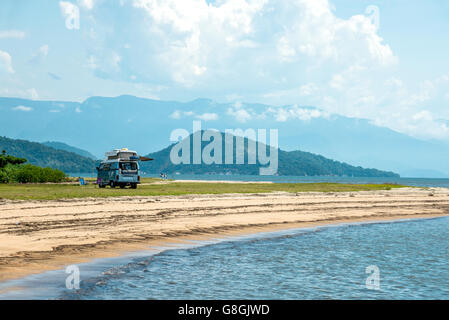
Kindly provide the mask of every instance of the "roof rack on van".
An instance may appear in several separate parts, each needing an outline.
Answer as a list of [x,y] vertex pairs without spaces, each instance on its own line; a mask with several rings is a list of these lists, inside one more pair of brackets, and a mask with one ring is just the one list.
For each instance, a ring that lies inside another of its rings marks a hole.
[[111,151],[105,153],[107,160],[113,160],[117,159],[122,160],[138,160],[139,158],[136,151],[128,150],[127,148],[123,148],[121,149],[115,149]]

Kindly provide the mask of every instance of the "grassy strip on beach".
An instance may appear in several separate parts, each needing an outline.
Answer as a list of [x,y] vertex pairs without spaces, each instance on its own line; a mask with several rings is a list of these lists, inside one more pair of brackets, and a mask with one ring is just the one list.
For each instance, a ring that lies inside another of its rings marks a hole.
[[232,183],[173,182],[168,183],[139,185],[137,189],[122,189],[118,188],[114,189],[109,188],[101,189],[92,183],[86,186],[81,186],[77,184],[0,184],[0,199],[21,200],[53,200],[62,199],[85,198],[89,197],[96,198],[100,198],[126,196],[148,196],[171,195],[202,194],[250,193],[264,193],[280,191],[289,192],[348,192],[378,190],[389,190],[393,188],[400,188],[405,186],[390,184],[352,184],[330,183]]

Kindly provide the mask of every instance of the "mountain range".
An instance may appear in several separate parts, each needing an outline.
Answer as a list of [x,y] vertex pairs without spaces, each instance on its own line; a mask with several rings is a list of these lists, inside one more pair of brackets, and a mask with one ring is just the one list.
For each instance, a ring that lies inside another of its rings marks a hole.
[[41,143],[44,145],[55,149],[62,150],[74,153],[87,158],[94,160],[97,158],[89,152],[85,150],[71,146],[65,143],[59,142],[49,141]]
[[32,142],[25,140],[11,139],[0,136],[0,151],[4,150],[10,155],[21,158],[25,158],[31,164],[43,167],[50,167],[55,169],[59,169],[67,173],[81,173],[94,172],[95,168],[95,162],[94,160],[75,153],[57,149],[36,142]]
[[[258,175],[260,172],[260,168],[265,168],[269,166],[273,160],[277,162],[276,169],[276,175],[285,176],[343,176],[366,177],[400,177],[396,173],[352,166],[348,164],[328,159],[322,156],[297,150],[288,152],[278,149],[278,157],[271,157],[269,162],[265,165],[261,164],[258,156],[254,164],[248,164],[249,150],[249,139],[245,137],[242,141],[244,147],[243,152],[245,165],[239,165],[235,164],[237,143],[235,136],[230,135],[232,142],[232,154],[233,164],[225,164],[226,154],[226,148],[224,143],[217,148],[221,155],[220,160],[221,164],[207,164],[203,163],[199,164],[193,164],[194,151],[190,147],[189,154],[189,164],[175,164],[171,161],[170,154],[175,143],[157,152],[148,154],[147,157],[155,159],[153,161],[141,163],[141,169],[146,172],[157,173],[163,172],[172,174],[176,173],[185,174],[225,174]],[[268,157],[274,148],[269,148],[264,144],[254,144],[253,153],[257,155],[260,147]],[[201,141],[201,152],[203,159],[207,152],[206,147],[213,141]],[[187,140],[191,147],[194,145],[192,134],[183,141]],[[225,133],[220,133],[221,136],[220,141],[225,142]],[[213,149],[209,154],[213,157],[217,150]]]
[[82,102],[52,101],[38,101],[14,98],[0,98],[0,135],[35,141],[61,141],[89,152],[99,159],[106,151],[116,148],[126,147],[136,150],[140,153],[156,152],[165,148],[172,143],[169,136],[174,129],[182,128],[192,132],[192,120],[201,120],[203,129],[212,128],[222,131],[226,129],[240,129],[254,128],[279,129],[279,145],[282,150],[289,151],[299,150],[316,154],[353,165],[395,172],[407,177],[449,177],[449,146],[440,142],[419,140],[387,128],[375,125],[368,120],[326,113],[319,109],[308,106],[283,106],[279,107],[248,103],[219,103],[206,99],[200,99],[189,102],[163,101],[140,98],[132,96],[110,97],[92,97]]
[[[99,161],[79,154],[86,154],[86,151],[72,147],[64,143],[52,143],[53,148],[40,143],[0,137],[0,150],[4,150],[11,155],[27,159],[29,163],[43,167],[49,167],[62,170],[67,173],[93,173]],[[323,176],[327,175],[338,176],[379,177],[398,177],[395,173],[353,166],[310,153],[299,151],[293,151],[289,152],[278,150],[278,169],[275,175],[318,176]],[[245,165],[205,164],[182,164],[174,165],[171,161],[170,154],[173,144],[157,152],[148,154],[154,161],[141,163],[142,172],[157,174],[163,172],[172,174],[176,173],[191,174],[235,174],[258,175],[260,167],[266,167],[258,161],[254,164],[248,164],[248,139],[244,138]],[[225,146],[221,145],[222,162],[225,163]],[[201,142],[202,152],[210,142]],[[190,135],[187,139],[192,143],[194,135]],[[237,143],[234,142],[233,154],[234,156]],[[190,156],[190,163],[193,163],[193,152]],[[266,145],[258,145],[257,148],[262,147],[266,149]],[[77,151],[75,152],[65,151],[67,149]],[[233,137],[233,142],[237,138]]]

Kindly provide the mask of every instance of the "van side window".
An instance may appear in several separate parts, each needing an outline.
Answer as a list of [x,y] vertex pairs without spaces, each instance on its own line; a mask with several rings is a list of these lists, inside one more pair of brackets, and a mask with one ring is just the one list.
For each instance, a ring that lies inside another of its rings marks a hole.
[[111,165],[109,164],[105,164],[103,170],[107,171],[110,170]]

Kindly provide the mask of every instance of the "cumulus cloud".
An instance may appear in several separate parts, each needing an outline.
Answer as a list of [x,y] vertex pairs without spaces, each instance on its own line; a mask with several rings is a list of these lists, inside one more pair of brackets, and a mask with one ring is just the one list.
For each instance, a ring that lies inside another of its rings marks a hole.
[[[441,103],[444,103],[445,97],[449,83],[449,74],[444,74],[433,79],[424,80],[416,87],[407,86],[402,81],[390,80],[386,82],[387,84],[378,91],[383,91],[382,95],[376,96],[371,104],[378,108],[373,108],[368,118],[373,119],[376,124],[388,127],[415,137],[427,139],[449,139],[449,131],[448,127],[449,111],[447,108],[441,108]],[[389,108],[382,108],[383,104]]]
[[[114,8],[107,1],[75,0],[59,2],[68,29],[79,29],[79,10],[90,18],[83,20],[83,32],[79,32],[86,49],[85,66],[98,77],[144,88],[160,87],[158,98],[186,100],[204,96],[220,101],[244,100],[276,105],[291,105],[295,103],[316,106],[325,111],[315,111],[295,106],[274,108],[264,113],[259,113],[241,104],[230,105],[224,113],[243,123],[266,115],[280,122],[293,119],[305,121],[331,113],[367,118],[396,130],[415,135],[440,136],[446,132],[439,119],[449,119],[449,110],[438,113],[435,101],[446,102],[449,98],[445,76],[417,84],[399,76],[395,66],[400,61],[379,31],[379,9],[371,6],[343,19],[328,0],[304,0],[286,1],[264,0],[221,0],[217,1],[195,0],[140,0],[120,1],[120,9]],[[214,119],[214,113],[199,114],[178,110],[169,115],[173,119],[181,119],[185,117]],[[13,70],[11,65],[0,52],[0,71]],[[417,123],[434,123],[433,130]],[[419,113],[424,109],[428,111],[427,117]],[[114,23],[109,19],[115,16]]]
[[33,110],[33,108],[21,105],[14,107],[13,110],[16,111],[29,112]]
[[146,13],[148,21],[148,38],[155,39],[163,46],[156,51],[164,51],[163,55],[156,54],[155,58],[168,67],[172,81],[190,87],[196,84],[199,78],[210,73],[226,73],[226,70],[221,70],[220,63],[230,59],[239,48],[255,47],[255,42],[248,38],[254,31],[253,19],[265,5],[266,0],[257,0],[247,1],[243,0],[225,1],[214,4],[208,3],[204,0],[187,0],[183,1],[169,0],[135,0],[133,4],[135,8],[142,9]]
[[268,107],[267,112],[273,115],[276,121],[283,122],[296,119],[304,121],[308,121],[314,118],[318,118],[323,117],[328,118],[329,114],[321,110],[312,108],[303,108],[296,105],[285,107]]
[[92,10],[94,6],[95,2],[94,0],[78,0],[78,2],[79,6],[87,10]]
[[170,116],[170,118],[175,119],[179,119],[183,116],[182,115],[181,111],[177,110],[175,110]]
[[0,73],[7,73],[12,74],[15,72],[12,66],[12,59],[9,53],[0,50]]
[[196,118],[205,121],[209,121],[218,120],[218,114],[214,113],[202,113],[204,114],[196,115]]
[[[362,13],[345,19],[336,16],[328,0],[275,1],[271,0],[226,0],[213,2],[204,0],[135,0],[122,3],[118,19],[119,25],[111,27],[107,12],[110,8],[101,2],[96,5],[107,13],[84,21],[86,30],[93,30],[84,34],[88,50],[88,64],[97,76],[102,78],[121,79],[125,81],[163,85],[174,92],[179,92],[180,88],[188,88],[192,99],[208,92],[219,98],[244,92],[249,92],[260,99],[264,93],[278,91],[287,95],[292,93],[298,97],[311,96],[318,91],[316,87],[321,85],[319,78],[304,82],[306,76],[311,73],[328,77],[330,73],[338,74],[355,64],[380,68],[389,66],[398,60],[391,49],[378,34],[378,27],[371,16]],[[95,6],[79,1],[78,5],[90,8]],[[127,30],[133,30],[131,37]],[[135,19],[137,13],[141,19]]]
[[227,115],[229,115],[235,118],[235,120],[239,122],[244,123],[252,119],[252,117],[253,119],[252,110],[246,110],[241,102],[236,102],[235,104],[227,109]]
[[338,63],[346,64],[359,63],[375,63],[381,65],[388,65],[395,63],[397,59],[390,48],[377,33],[377,26],[370,17],[361,14],[352,16],[348,19],[343,19],[336,17],[328,0],[299,0],[294,3],[291,9],[296,17],[294,24],[288,27],[279,39],[278,44],[279,54],[286,60],[292,60],[297,59],[304,55],[310,57],[326,60],[330,59]]
[[315,93],[318,89],[317,85],[313,83],[307,83],[309,84],[302,85],[299,89],[299,95],[302,96],[309,96]]
[[217,113],[208,113],[196,114],[195,112],[191,111],[185,111],[175,110],[169,117],[176,120],[180,119],[184,117],[192,117],[200,120],[207,121],[212,121],[220,119]]

